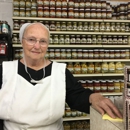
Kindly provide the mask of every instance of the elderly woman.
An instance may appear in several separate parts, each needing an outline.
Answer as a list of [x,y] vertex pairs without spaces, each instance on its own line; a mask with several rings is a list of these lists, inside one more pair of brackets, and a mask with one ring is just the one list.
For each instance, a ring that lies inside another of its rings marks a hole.
[[54,62],[44,58],[47,51],[49,43],[49,31],[43,24],[39,23],[26,23],[21,27],[20,32],[20,39],[23,49],[23,58],[19,60],[3,62],[0,68],[0,84],[1,88],[0,93],[0,117],[4,122],[3,126],[4,130],[19,130],[23,129],[38,130],[63,130],[62,121],[62,117],[64,113],[65,105],[66,101],[72,109],[76,109],[80,111],[88,113],[90,105],[92,104],[94,108],[98,110],[101,114],[108,113],[112,118],[118,117],[122,117],[118,110],[110,100],[104,97],[97,93],[93,93],[90,89],[84,89],[81,85],[73,76],[70,71],[66,68],[66,64]]

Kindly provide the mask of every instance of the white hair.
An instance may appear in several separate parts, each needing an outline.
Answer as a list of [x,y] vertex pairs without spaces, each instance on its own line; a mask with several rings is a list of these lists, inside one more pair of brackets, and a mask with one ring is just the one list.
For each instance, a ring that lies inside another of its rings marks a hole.
[[[40,23],[26,23],[22,25],[20,29],[19,36],[20,41],[22,44],[22,39],[25,31],[27,28],[28,27],[35,24],[40,24],[48,31],[49,37],[50,39],[50,31],[49,30],[44,24]],[[48,40],[49,40],[49,39],[48,38]]]

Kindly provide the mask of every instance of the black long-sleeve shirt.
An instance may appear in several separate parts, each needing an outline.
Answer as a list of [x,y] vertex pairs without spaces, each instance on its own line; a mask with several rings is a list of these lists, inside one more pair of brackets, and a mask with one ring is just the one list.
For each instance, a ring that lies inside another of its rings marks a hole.
[[[76,78],[74,78],[74,77],[68,69],[66,69],[66,100],[67,104],[71,107],[70,108],[78,110],[84,112],[89,113],[89,105],[90,107],[89,98],[90,94],[94,93],[92,91],[88,89],[84,89],[81,84],[81,83],[78,82]],[[25,72],[25,68],[24,64],[22,64],[19,60],[18,63],[18,74],[25,78],[27,81],[34,85],[36,84],[30,82],[30,78],[26,71]],[[37,71],[30,68],[27,68],[29,73],[33,79],[38,80],[42,79],[43,77],[43,69],[41,69]],[[45,77],[50,76],[51,74],[51,70],[53,62],[52,61],[50,65],[49,63],[49,65],[45,67]],[[0,65],[0,88],[2,84],[2,65]]]

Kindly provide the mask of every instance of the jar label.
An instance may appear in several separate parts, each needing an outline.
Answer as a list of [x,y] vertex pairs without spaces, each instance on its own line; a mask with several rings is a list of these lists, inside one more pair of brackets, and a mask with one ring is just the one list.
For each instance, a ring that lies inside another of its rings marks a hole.
[[19,2],[18,1],[14,1],[13,3],[14,7],[18,7],[19,6]]
[[31,11],[31,16],[34,17],[37,15],[36,11]]
[[67,17],[67,12],[63,12],[62,15],[62,17]]
[[74,2],[73,1],[69,1],[68,4],[69,8],[70,7],[74,5]]
[[50,12],[50,17],[55,17],[55,12]]
[[43,3],[44,6],[49,6],[49,2],[50,3],[48,0],[44,0]]
[[43,5],[43,1],[41,0],[37,0],[37,4],[39,5]]
[[41,11],[39,11],[38,14],[38,16],[42,17],[43,16],[43,12]]
[[69,17],[73,17],[74,15],[74,13],[73,12],[69,12],[68,15]]
[[61,12],[56,12],[56,17],[61,17]]
[[20,12],[20,16],[23,17],[25,16],[25,12]]
[[34,2],[32,2],[32,7],[36,7],[38,5]]
[[56,1],[56,6],[61,6],[61,1]]
[[20,2],[20,7],[24,7],[25,6],[25,2],[21,1]]
[[74,3],[74,7],[77,8],[79,7],[79,3]]
[[26,7],[31,7],[32,6],[31,2],[26,2]]
[[62,1],[62,4],[60,4],[64,7],[67,7],[67,2],[66,1]]
[[49,17],[49,12],[47,11],[45,11],[43,15],[43,16],[48,17]]
[[14,11],[13,14],[13,16],[19,16],[19,12]]
[[50,1],[50,7],[55,6],[55,1]]

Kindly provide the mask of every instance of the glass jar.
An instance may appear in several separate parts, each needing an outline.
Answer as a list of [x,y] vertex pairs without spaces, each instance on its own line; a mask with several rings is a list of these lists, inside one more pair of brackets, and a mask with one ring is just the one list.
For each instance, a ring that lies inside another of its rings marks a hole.
[[110,23],[106,23],[106,27],[105,31],[108,32],[110,32]]
[[92,80],[88,80],[87,83],[87,88],[93,91],[94,91],[94,87],[93,82]]
[[86,19],[90,19],[91,13],[90,14],[90,9],[86,8],[88,9],[85,8],[84,17]]
[[95,71],[93,72],[97,73],[101,73],[101,63],[99,62],[95,62],[95,66],[94,69]]
[[116,30],[115,28],[116,32],[120,32],[120,27],[121,27],[120,23],[116,23]]
[[60,56],[61,54],[61,59],[66,59],[66,50],[65,49],[61,49],[61,53]]
[[123,46],[124,45],[128,45],[128,36],[123,36],[122,41]]
[[115,80],[114,82],[114,86],[115,90],[114,88],[115,92],[120,92],[121,90],[120,81],[119,80]]
[[13,13],[14,18],[15,17],[19,16],[19,12],[20,14],[19,9],[20,8],[15,7]]
[[118,41],[116,42],[120,45],[122,45],[122,36],[118,36]]
[[61,22],[61,29],[62,31],[66,31],[67,28],[66,23],[67,22]]
[[82,58],[84,59],[88,59],[88,50],[82,50],[82,55],[83,53]]
[[74,67],[72,62],[68,62],[67,64],[67,68],[73,75],[74,71]]
[[43,7],[38,7],[38,17],[43,17],[44,13],[43,15]]
[[111,35],[110,34],[107,38],[107,43],[108,45],[112,45],[113,44],[113,40]]
[[109,59],[110,55],[109,50],[104,50],[104,59]]
[[[86,62],[82,62],[81,65],[81,73],[83,74],[87,74],[87,63]],[[86,86],[85,85],[85,87],[86,87]]]
[[120,57],[121,59],[125,59],[126,57],[126,51],[124,50],[120,50]]
[[43,0],[37,0],[37,4],[38,8],[39,6],[43,6]]
[[53,8],[51,7],[55,8],[55,0],[50,0],[50,8]]
[[107,38],[107,37],[108,36],[104,35],[102,37],[102,45],[107,45],[107,41],[108,43]]
[[94,72],[94,63],[93,62],[89,62],[88,65],[88,72],[89,74],[93,74]]
[[77,31],[78,27],[77,22],[73,22],[72,25],[72,27],[73,31]]
[[116,26],[114,22],[112,22],[110,27],[110,31],[112,32],[116,32],[115,31]]
[[25,3],[25,7],[27,8],[31,8],[32,5],[31,0],[26,0]]
[[105,30],[105,23],[101,22],[100,25],[100,32],[104,32]]
[[30,8],[26,8],[26,12],[25,15],[26,17],[30,17],[31,15],[31,9]]
[[31,7],[36,7],[37,5],[37,4],[36,0],[32,0],[31,5]]
[[83,45],[85,45],[87,41],[86,36],[87,35],[81,35],[81,38],[80,43]]
[[130,57],[130,50],[128,49],[126,49],[126,59],[129,59]]
[[72,49],[72,59],[77,59],[77,50],[76,49]]
[[93,54],[93,58],[95,59],[99,59],[99,50],[98,49],[94,49]]
[[102,19],[106,19],[106,9],[102,9],[101,12],[101,17]]
[[91,9],[90,14],[90,18],[92,19],[96,19],[96,9]]
[[74,63],[74,74],[81,74],[81,66],[79,62],[75,62],[77,63]]
[[74,18],[79,18],[79,9],[78,8],[74,8]]
[[50,21],[50,23],[49,30],[52,31],[56,31],[56,25],[55,21]]
[[54,35],[54,39],[53,40],[54,44],[57,44],[55,45],[59,44],[59,40],[58,35]]
[[77,27],[78,32],[79,31],[83,31],[83,26],[82,22],[78,22]]
[[65,43],[64,39],[64,35],[59,35],[59,44],[62,45]]
[[[43,16],[47,18],[49,18],[50,14],[49,7],[44,7]],[[41,15],[42,17],[42,14]]]
[[106,19],[112,19],[112,11],[111,10],[107,10],[106,13]]
[[125,23],[121,23],[121,24],[120,28],[121,32],[125,32]]
[[57,18],[61,18],[61,12],[62,12],[61,8],[56,8],[55,17]]
[[49,17],[51,18],[55,18],[55,8],[53,7],[50,8]]
[[99,55],[100,59],[104,59],[104,49],[100,49],[99,51]]
[[54,55],[55,59],[60,59],[60,49],[55,49]]
[[80,35],[76,35],[75,42],[75,44],[79,45],[81,42]]
[[60,31],[61,30],[61,26],[60,22],[56,22],[56,31]]
[[77,59],[82,59],[82,49],[77,49]]
[[109,56],[110,59],[114,59],[115,55],[115,54],[114,50],[110,50],[109,53],[110,53]]
[[37,17],[37,12],[36,7],[31,7],[31,17]]
[[68,17],[67,12],[67,8],[62,8],[61,15],[62,18],[67,18]]
[[60,0],[56,0],[55,3],[55,7],[57,8],[61,8],[61,5],[62,1]]
[[123,73],[124,67],[122,63],[120,62],[116,62],[115,67],[116,69],[116,73]]
[[55,54],[54,49],[49,49],[49,58],[51,59],[55,59]]
[[74,0],[68,0],[68,8],[73,8],[74,6]]
[[75,45],[75,40],[76,42],[75,36],[76,35],[70,35],[70,44]]
[[72,57],[71,53],[71,49],[66,49],[66,57],[67,59],[71,59]]
[[117,41],[118,42],[117,36],[113,36],[113,44],[116,45],[117,45]]
[[13,29],[15,30],[19,30],[20,29],[19,20],[14,20],[13,23]]
[[88,22],[84,22],[83,27],[83,31],[86,31],[87,32],[89,27],[88,24]]
[[25,17],[25,9],[24,8],[20,8],[19,16],[21,17]]
[[101,9],[97,9],[96,12],[96,17],[97,19],[101,19]]
[[82,9],[79,9],[79,18],[84,19],[84,9],[80,8]]
[[115,73],[115,66],[114,62],[110,62],[108,65],[108,72],[111,73]]
[[21,2],[17,0],[13,0],[13,7],[14,7],[18,8],[20,3]]
[[105,80],[101,80],[100,84],[101,92],[107,92],[107,84]]
[[101,67],[102,71],[102,73],[108,73],[108,63],[107,62],[103,62]]
[[101,35],[97,35],[97,39],[96,43],[97,41],[97,45],[101,45],[102,43],[102,39]]
[[20,8],[25,8],[25,0],[20,0],[19,5]]
[[12,42],[13,44],[17,44],[18,43],[18,39],[17,34],[13,34],[12,38]]
[[100,23],[96,22],[94,24],[94,30],[95,32],[99,32],[99,24]]
[[68,18],[74,18],[74,9],[72,8],[68,8]]
[[70,43],[70,36],[69,35],[65,35],[65,40],[64,38],[65,45],[71,44]]
[[92,22],[90,23],[89,24],[89,30],[90,32],[94,32],[94,23]]
[[100,87],[100,81],[95,80],[93,84],[94,84],[94,92],[100,92],[101,88]]
[[67,31],[72,31],[72,23],[71,22],[67,22]]
[[89,45],[93,44],[92,43],[92,40],[91,35],[87,35],[87,40],[86,44]]
[[49,44],[53,44],[53,37],[54,36],[50,35]]
[[93,59],[94,55],[93,50],[88,50],[88,57],[89,59]]
[[97,44],[97,40],[96,35],[92,35],[92,44],[95,45]]
[[108,88],[108,92],[114,92],[114,84],[112,80],[108,80],[107,83]]

